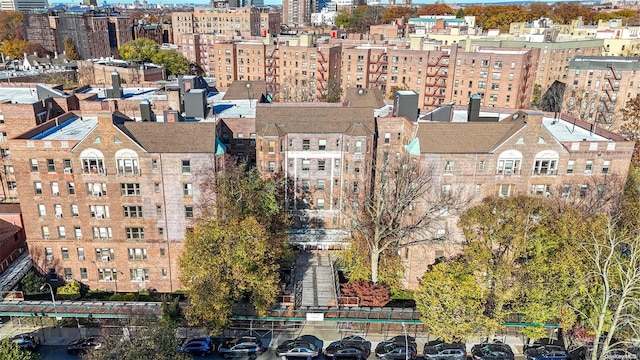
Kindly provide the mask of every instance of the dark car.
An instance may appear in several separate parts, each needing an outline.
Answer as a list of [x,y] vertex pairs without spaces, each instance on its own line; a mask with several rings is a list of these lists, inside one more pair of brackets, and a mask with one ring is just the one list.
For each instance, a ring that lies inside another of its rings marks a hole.
[[70,342],[67,347],[67,352],[70,354],[77,354],[88,351],[88,350],[97,349],[101,348],[102,345],[96,337],[86,337]]
[[395,337],[381,342],[376,346],[375,353],[376,358],[383,359],[401,360],[406,359],[415,359],[417,355],[417,346],[414,337],[397,336]]
[[208,337],[203,337],[199,338],[195,338],[190,340],[186,342],[178,349],[182,352],[187,353],[191,355],[196,355],[205,356],[213,352],[214,346],[212,343],[212,339]]
[[31,351],[37,351],[41,344],[40,340],[38,336],[33,334],[22,334],[13,336],[12,341],[17,344],[21,349]]
[[514,360],[514,354],[512,350],[509,345],[499,342],[493,342],[491,343],[483,343],[474,345],[471,350],[472,355],[475,360]]
[[335,353],[341,350],[348,349],[357,349],[362,351],[366,354],[365,358],[368,357],[371,351],[371,342],[359,336],[349,336],[337,341],[333,342],[325,349],[324,354],[326,358],[332,359]]
[[218,352],[225,358],[239,357],[242,356],[256,357],[262,353],[262,343],[257,337],[249,337],[230,338],[225,339],[219,347]]
[[561,346],[553,345],[546,345],[538,347],[532,348],[527,348],[524,352],[525,357],[529,360],[568,360],[570,357],[569,353],[563,348]]
[[436,340],[427,343],[424,345],[423,352],[425,359],[444,360],[462,360],[466,359],[466,344],[462,343],[446,343],[441,340]]
[[291,357],[296,357],[309,359],[318,357],[322,353],[323,341],[312,335],[303,335],[294,339],[286,340],[276,348],[276,355],[284,358]]
[[337,360],[364,360],[368,357],[370,352],[366,350],[364,346],[353,344],[355,346],[345,347],[334,352],[331,358]]

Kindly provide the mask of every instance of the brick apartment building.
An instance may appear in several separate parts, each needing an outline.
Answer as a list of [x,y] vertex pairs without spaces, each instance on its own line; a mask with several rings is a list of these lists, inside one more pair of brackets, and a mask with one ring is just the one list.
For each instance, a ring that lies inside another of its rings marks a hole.
[[124,292],[137,291],[142,288],[154,288],[165,293],[179,289],[177,258],[194,214],[199,191],[196,175],[205,170],[215,168],[215,123],[164,123],[124,121],[122,114],[107,112],[94,117],[78,117],[70,113],[31,130],[12,140],[13,159],[18,186],[21,190],[23,216],[29,220],[25,225],[31,257],[39,267],[66,280],[76,279],[94,288]]
[[[172,22],[173,32],[175,36],[187,34],[206,34],[236,36],[257,36],[261,35],[261,14],[259,10],[255,8],[237,8],[233,10],[227,9],[208,9],[196,8],[194,12],[176,12],[172,13]],[[270,21],[267,15],[267,21]]]

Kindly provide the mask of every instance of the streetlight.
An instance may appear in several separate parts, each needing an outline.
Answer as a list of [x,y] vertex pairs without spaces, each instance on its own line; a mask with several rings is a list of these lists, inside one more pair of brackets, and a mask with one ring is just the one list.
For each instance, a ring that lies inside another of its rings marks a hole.
[[409,355],[408,338],[405,323],[403,322],[401,322],[405,338],[405,360],[409,360]]
[[54,295],[53,290],[50,284],[46,283],[40,287],[40,291],[43,291],[48,285],[51,294],[54,311],[56,315],[56,324],[58,335],[58,339],[59,343],[63,343],[63,340],[59,323],[58,318],[58,314]]
[[250,105],[251,108],[251,98],[250,93],[251,83],[247,83],[246,85],[248,98]]

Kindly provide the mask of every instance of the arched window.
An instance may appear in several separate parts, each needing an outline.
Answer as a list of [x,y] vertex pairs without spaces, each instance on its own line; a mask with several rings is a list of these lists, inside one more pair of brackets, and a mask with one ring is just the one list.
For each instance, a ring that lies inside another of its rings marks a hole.
[[122,149],[117,151],[115,155],[117,167],[118,174],[125,175],[139,175],[140,173],[138,157],[136,152],[132,150],[128,149]]
[[556,151],[550,150],[545,150],[536,154],[535,158],[533,171],[533,175],[553,175],[557,174],[557,167],[559,155]]
[[508,176],[513,175],[518,175],[520,174],[522,158],[522,153],[517,150],[506,150],[500,154],[498,159],[497,174]]
[[106,175],[106,170],[104,164],[104,157],[101,151],[96,149],[90,148],[82,151],[80,155],[81,159],[83,173],[94,174],[99,174]]

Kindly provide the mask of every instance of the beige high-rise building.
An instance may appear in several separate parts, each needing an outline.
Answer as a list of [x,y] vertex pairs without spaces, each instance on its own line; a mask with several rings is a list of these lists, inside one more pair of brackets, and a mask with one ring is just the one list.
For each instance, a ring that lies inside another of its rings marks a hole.
[[311,23],[311,14],[317,11],[317,0],[283,0],[283,24],[291,28],[303,27]]

